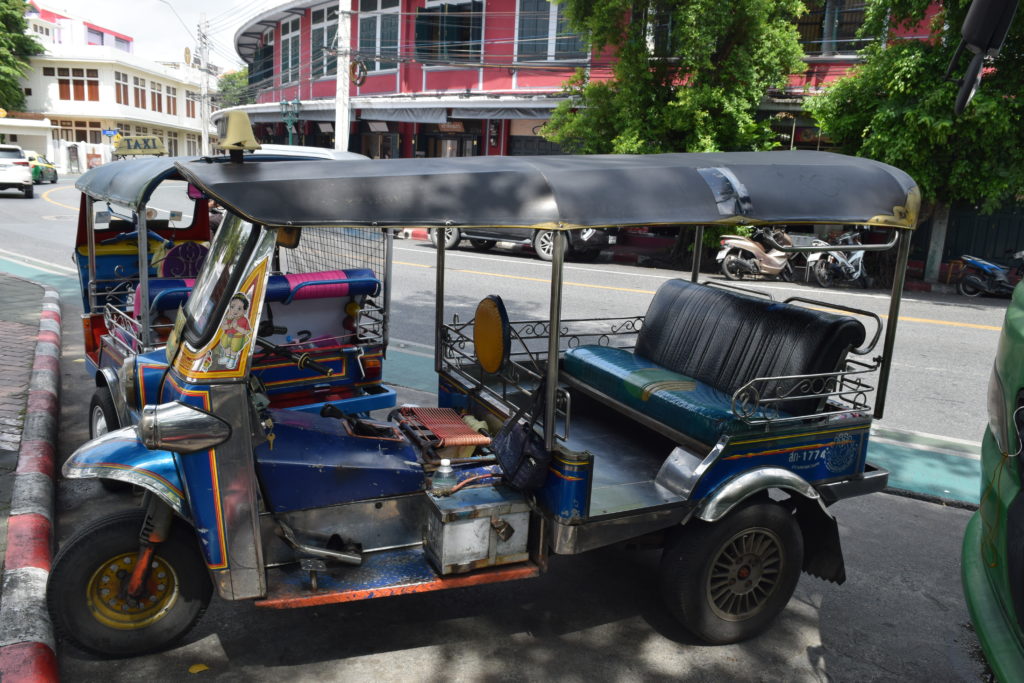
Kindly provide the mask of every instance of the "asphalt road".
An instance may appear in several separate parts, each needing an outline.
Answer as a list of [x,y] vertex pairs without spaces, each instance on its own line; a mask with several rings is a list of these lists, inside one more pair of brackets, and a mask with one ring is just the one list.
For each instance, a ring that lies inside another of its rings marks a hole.
[[[163,655],[103,663],[66,646],[60,653],[64,680],[182,679],[194,665],[210,667],[203,675],[221,680],[339,680],[362,676],[382,680],[680,680],[977,680],[985,676],[959,587],[959,547],[968,511],[881,494],[836,505],[846,552],[848,583],[839,587],[804,576],[786,613],[769,633],[751,643],[713,648],[695,644],[662,609],[656,590],[657,553],[614,549],[554,560],[551,572],[538,579],[502,585],[323,608],[278,612],[217,601],[184,646]],[[976,440],[985,420],[984,392],[1006,301],[912,294],[905,299],[886,425]],[[64,295],[65,324],[60,459],[85,440],[86,410],[93,383],[84,374],[78,314],[82,311],[70,265],[77,193],[63,180],[29,200],[0,192],[0,268],[56,286]],[[548,266],[531,257],[498,252],[483,254],[462,250],[450,253],[452,312],[468,318],[481,295],[498,292],[507,300],[513,318],[543,315]],[[642,313],[659,282],[680,273],[599,263],[571,265],[566,274],[566,317],[588,317]],[[393,323],[394,347],[423,351],[432,341],[433,249],[421,242],[397,243]],[[96,482],[62,482],[58,495],[60,537],[112,506],[133,505],[132,497],[105,498]],[[885,313],[885,296],[878,293],[769,283],[776,296],[789,292],[818,295]]]

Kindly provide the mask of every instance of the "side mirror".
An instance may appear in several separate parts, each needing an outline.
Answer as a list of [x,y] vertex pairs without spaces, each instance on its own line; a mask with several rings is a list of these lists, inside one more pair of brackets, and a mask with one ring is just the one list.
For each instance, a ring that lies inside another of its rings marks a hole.
[[980,84],[985,57],[995,57],[999,52],[1004,42],[1015,14],[1019,0],[973,0],[961,29],[962,39],[947,69],[946,78],[950,76],[965,48],[974,54],[964,75],[959,81],[960,86],[954,106],[955,115],[961,114],[972,98]]

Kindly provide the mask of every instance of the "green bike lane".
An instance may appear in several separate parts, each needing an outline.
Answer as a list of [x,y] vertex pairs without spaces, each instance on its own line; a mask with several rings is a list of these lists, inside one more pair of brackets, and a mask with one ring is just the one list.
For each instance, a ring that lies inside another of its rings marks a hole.
[[[936,498],[959,504],[977,505],[980,497],[980,444],[933,435],[894,429],[877,425],[873,427],[867,455],[869,462],[890,471],[889,488],[901,492]],[[384,370],[385,382],[426,392],[436,393],[437,384],[432,355],[426,352],[398,349],[392,344],[388,350]]]

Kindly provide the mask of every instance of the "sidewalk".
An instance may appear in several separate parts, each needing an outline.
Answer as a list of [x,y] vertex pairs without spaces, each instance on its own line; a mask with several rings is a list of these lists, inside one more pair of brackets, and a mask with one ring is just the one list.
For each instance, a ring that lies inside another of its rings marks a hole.
[[0,272],[0,407],[0,549],[3,559],[3,577],[0,586],[0,681],[58,681],[54,638],[45,605],[45,590],[52,555],[55,446],[59,414],[61,331],[59,296],[53,289]]

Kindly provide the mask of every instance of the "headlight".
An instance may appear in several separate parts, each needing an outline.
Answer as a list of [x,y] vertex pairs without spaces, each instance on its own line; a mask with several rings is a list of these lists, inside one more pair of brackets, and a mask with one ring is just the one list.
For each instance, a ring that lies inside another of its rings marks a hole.
[[231,436],[231,428],[227,423],[216,416],[200,409],[180,402],[158,405],[147,405],[143,407],[138,427],[140,437],[147,448],[153,450],[157,449],[171,451],[183,454],[207,450],[224,442]]
[[[1000,379],[997,370],[993,368],[988,387],[987,399],[989,419],[989,426],[998,448],[1001,453],[1009,453],[1008,442],[1009,423],[1007,417],[1006,396]],[[1011,456],[1016,454],[1017,449],[1015,447]]]
[[129,410],[138,410],[139,406],[138,382],[138,378],[136,370],[137,366],[137,355],[129,355],[124,360],[121,366],[118,370],[119,385],[125,399],[125,403]]

